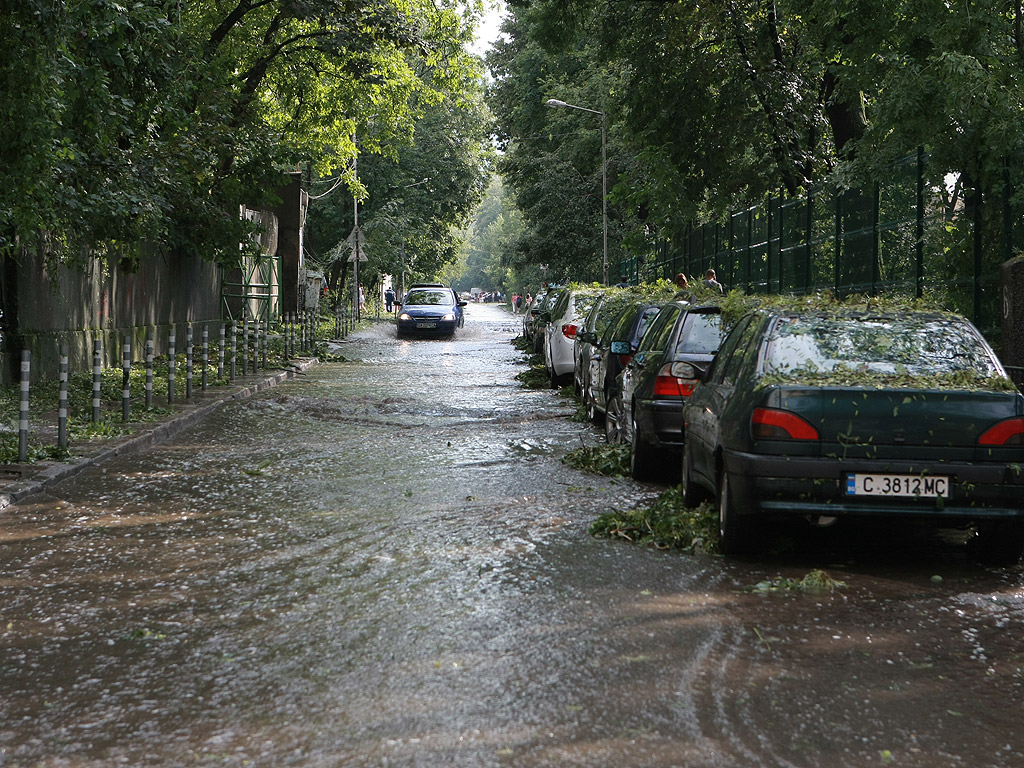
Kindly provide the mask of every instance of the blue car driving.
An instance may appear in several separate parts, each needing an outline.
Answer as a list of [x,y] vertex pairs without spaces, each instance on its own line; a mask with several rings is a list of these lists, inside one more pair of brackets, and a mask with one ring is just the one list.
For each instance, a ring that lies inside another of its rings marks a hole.
[[449,336],[454,334],[456,330],[464,325],[464,307],[467,303],[459,299],[452,289],[436,284],[411,286],[405,297],[397,318],[397,331],[399,336],[407,335],[428,336]]

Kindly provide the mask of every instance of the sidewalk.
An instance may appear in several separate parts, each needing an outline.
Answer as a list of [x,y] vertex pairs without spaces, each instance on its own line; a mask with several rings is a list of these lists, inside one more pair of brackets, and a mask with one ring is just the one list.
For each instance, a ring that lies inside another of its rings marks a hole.
[[211,389],[206,392],[195,392],[192,401],[177,405],[174,412],[157,421],[129,423],[129,433],[107,438],[95,438],[85,443],[72,445],[74,455],[67,463],[48,461],[0,466],[0,511],[59,482],[71,478],[93,464],[127,452],[138,451],[168,439],[201,420],[224,403],[249,397],[257,392],[276,386],[319,362],[318,358],[296,359],[292,368],[265,372],[236,378],[233,383]]

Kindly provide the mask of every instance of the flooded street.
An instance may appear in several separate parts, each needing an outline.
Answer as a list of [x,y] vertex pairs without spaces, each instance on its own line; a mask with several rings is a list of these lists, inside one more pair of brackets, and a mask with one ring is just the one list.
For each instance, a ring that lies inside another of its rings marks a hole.
[[[1020,569],[985,569],[970,562],[960,547],[905,534],[848,539],[839,526],[822,533],[820,549],[803,542],[792,554],[745,561],[659,551],[589,536],[588,525],[599,513],[652,500],[661,487],[588,475],[561,464],[560,456],[599,437],[596,428],[569,420],[575,405],[551,391],[526,391],[514,380],[524,357],[509,344],[520,322],[494,305],[470,305],[465,327],[454,340],[399,341],[389,325],[352,336],[340,351],[348,361],[317,365],[295,380],[226,407],[170,443],[90,469],[48,495],[8,508],[0,519],[0,766],[715,766],[1016,766],[1024,764],[1024,578]],[[825,595],[753,589],[765,580],[799,577],[821,567],[846,586]]]

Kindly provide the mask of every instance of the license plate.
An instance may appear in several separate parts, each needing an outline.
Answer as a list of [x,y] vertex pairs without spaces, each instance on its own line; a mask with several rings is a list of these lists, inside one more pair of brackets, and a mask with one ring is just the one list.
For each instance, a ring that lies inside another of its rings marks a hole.
[[876,496],[933,498],[950,496],[950,479],[945,476],[928,476],[885,474],[852,474],[847,476],[846,495],[851,496]]
[[416,327],[421,329],[436,328],[437,325],[436,322],[416,322]]

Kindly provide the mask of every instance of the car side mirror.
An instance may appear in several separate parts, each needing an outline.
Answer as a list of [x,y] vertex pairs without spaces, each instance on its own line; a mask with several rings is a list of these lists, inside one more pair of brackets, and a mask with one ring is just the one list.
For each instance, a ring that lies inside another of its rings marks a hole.
[[583,343],[593,344],[596,343],[596,332],[592,331],[578,331],[576,336],[577,340]]
[[456,303],[458,303],[458,306],[465,307],[463,306],[467,306],[468,302],[463,300],[460,300]]
[[633,351],[629,342],[625,341],[613,341],[610,346],[610,350],[612,354],[621,355],[630,355]]

